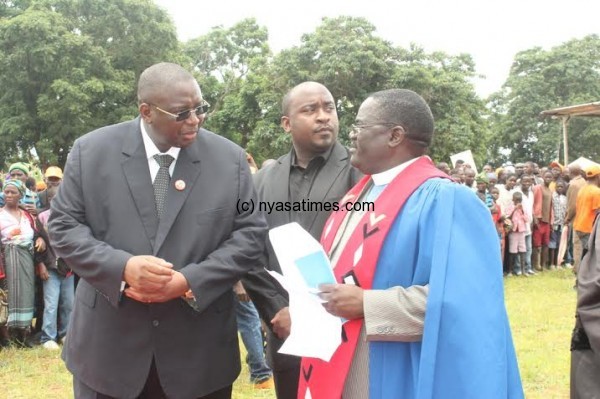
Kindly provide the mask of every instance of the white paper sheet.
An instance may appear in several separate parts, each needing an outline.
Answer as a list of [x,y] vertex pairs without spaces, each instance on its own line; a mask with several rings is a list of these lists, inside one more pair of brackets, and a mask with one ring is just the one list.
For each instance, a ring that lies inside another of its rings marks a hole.
[[341,332],[342,320],[338,317],[331,315],[323,308],[321,299],[316,295],[320,283],[335,283],[335,279],[327,256],[319,243],[297,223],[290,223],[270,230],[269,236],[283,273],[283,276],[275,272],[269,271],[281,284],[288,291],[290,299],[290,315],[292,322],[290,335],[281,348],[279,352],[298,356],[313,357],[329,361],[341,343]]

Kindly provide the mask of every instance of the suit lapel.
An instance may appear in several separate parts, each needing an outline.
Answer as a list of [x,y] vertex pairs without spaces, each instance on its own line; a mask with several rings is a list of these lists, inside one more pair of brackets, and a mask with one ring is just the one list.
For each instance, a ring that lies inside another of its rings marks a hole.
[[140,128],[140,119],[136,118],[131,124],[131,128],[125,137],[123,143],[122,152],[123,156],[122,165],[123,172],[128,185],[146,234],[153,247],[154,245],[158,223],[153,187],[150,176],[149,168]]
[[[348,157],[348,154],[344,147],[338,142],[336,142],[329,158],[317,174],[309,197],[310,201],[319,202],[324,202],[328,193],[335,182],[346,165]],[[300,213],[300,217],[306,217],[307,219],[303,225],[307,226],[309,231],[312,227],[317,216],[318,216],[318,212],[308,212],[304,213]]]
[[[159,223],[156,235],[156,240],[154,248],[154,256],[158,253],[179,213],[194,185],[200,173],[200,157],[199,142],[197,141],[188,147],[182,148],[177,159],[171,182],[168,189],[164,213]],[[175,189],[175,183],[180,181],[185,185],[183,189]]]

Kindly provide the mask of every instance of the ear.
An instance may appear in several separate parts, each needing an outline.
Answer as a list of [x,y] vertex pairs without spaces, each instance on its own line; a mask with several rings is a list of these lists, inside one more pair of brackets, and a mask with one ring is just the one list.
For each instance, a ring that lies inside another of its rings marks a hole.
[[391,129],[390,128],[390,133],[388,145],[393,148],[398,146],[402,144],[406,137],[405,136],[405,131],[403,127],[401,126],[396,126]]
[[141,103],[139,106],[139,110],[141,118],[147,123],[150,124],[152,123],[152,112],[151,107],[149,104],[145,103]]
[[291,127],[290,120],[288,116],[282,116],[281,119],[281,126],[284,130],[286,133],[290,133],[291,129]]

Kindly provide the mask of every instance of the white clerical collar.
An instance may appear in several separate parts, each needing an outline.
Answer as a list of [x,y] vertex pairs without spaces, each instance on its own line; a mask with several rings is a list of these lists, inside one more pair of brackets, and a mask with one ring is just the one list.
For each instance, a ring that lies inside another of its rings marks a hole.
[[167,154],[171,155],[174,159],[176,161],[180,152],[181,148],[175,147],[171,147],[168,151],[164,153],[160,151],[149,136],[146,130],[144,125],[143,120],[140,120],[141,130],[145,149],[148,160],[153,158],[157,154]]
[[413,163],[423,157],[428,157],[424,154],[423,156],[412,159],[394,167],[383,172],[378,173],[371,176],[373,180],[375,186],[384,185],[388,184],[401,172]]

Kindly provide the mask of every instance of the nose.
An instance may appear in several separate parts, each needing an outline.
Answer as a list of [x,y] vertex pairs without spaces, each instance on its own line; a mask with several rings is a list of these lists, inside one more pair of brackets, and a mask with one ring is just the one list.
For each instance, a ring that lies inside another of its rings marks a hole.
[[201,123],[205,118],[205,115],[207,114],[201,114],[199,117],[195,112],[191,112],[189,117],[186,119],[185,123],[191,125],[197,125]]
[[320,107],[318,108],[317,119],[319,121],[328,121],[330,118],[330,114],[324,107]]

